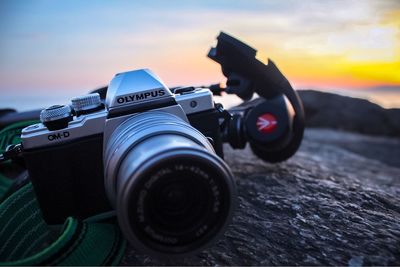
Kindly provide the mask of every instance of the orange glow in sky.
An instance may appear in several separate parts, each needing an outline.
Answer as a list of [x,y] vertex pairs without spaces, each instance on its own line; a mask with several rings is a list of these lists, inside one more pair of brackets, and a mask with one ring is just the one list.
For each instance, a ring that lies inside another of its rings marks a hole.
[[215,44],[215,38],[221,30],[242,40],[259,51],[259,58],[271,58],[296,88],[337,89],[360,89],[374,87],[400,86],[400,0],[386,0],[344,1],[340,0],[280,1],[151,1],[147,2],[133,1],[10,1],[0,1],[0,32],[2,39],[0,46],[0,90],[3,94],[16,95],[27,92],[81,92],[107,84],[117,72],[141,68],[150,68],[169,85],[200,85],[224,81],[219,66],[206,57],[209,48]]

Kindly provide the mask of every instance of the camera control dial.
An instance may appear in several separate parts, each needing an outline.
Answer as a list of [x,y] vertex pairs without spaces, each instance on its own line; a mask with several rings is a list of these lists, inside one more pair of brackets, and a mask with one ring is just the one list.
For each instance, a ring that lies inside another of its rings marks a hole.
[[56,130],[65,128],[68,126],[68,122],[72,120],[72,115],[70,106],[66,105],[54,105],[52,106],[42,110],[40,114],[40,119],[43,124],[50,130]]
[[102,104],[100,96],[98,93],[94,93],[86,95],[77,97],[71,99],[72,106],[77,115],[84,114],[93,111],[97,110],[98,108],[102,106]]

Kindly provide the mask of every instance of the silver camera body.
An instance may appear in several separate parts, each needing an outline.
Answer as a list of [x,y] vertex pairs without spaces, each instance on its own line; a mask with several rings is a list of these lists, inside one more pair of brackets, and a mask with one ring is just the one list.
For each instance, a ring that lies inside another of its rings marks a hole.
[[[138,249],[154,255],[184,254],[202,249],[218,237],[231,219],[236,191],[232,173],[225,163],[216,153],[210,138],[218,139],[220,130],[211,91],[207,89],[179,88],[173,92],[148,68],[117,74],[109,85],[104,104],[97,93],[71,99],[72,105],[54,106],[41,111],[41,122],[23,129],[21,136],[26,164],[45,220],[50,224],[60,224],[69,216],[84,218],[115,209],[120,226],[127,239]],[[217,139],[217,146],[223,146]],[[196,128],[189,122],[196,124]]]
[[[65,109],[58,111],[61,113],[53,113],[44,118],[43,111],[41,117],[42,123],[32,125],[22,130],[21,138],[25,149],[33,149],[38,147],[55,145],[70,140],[82,138],[93,134],[104,133],[105,143],[107,143],[108,138],[113,131],[118,125],[131,116],[136,113],[152,109],[164,112],[170,113],[189,123],[187,115],[214,109],[214,104],[211,91],[208,89],[196,89],[178,94],[173,94],[165,84],[151,71],[147,69],[138,70],[117,74],[111,82],[109,86],[105,104],[105,109],[98,110],[94,109],[94,112],[84,114],[80,116],[74,116],[72,120],[68,122],[68,126],[53,130],[49,130],[44,123],[59,120],[72,115],[71,109]],[[79,110],[92,109],[102,105],[100,98],[92,97],[85,95],[84,96],[71,99],[73,109],[75,104]]]

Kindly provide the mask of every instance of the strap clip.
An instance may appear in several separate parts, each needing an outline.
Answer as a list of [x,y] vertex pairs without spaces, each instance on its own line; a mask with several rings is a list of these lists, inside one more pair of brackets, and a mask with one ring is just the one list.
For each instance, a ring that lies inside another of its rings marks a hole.
[[18,157],[22,154],[23,148],[21,143],[17,144],[14,144],[8,145],[5,151],[1,154],[0,155],[0,162],[2,162],[6,161],[10,159],[14,159]]

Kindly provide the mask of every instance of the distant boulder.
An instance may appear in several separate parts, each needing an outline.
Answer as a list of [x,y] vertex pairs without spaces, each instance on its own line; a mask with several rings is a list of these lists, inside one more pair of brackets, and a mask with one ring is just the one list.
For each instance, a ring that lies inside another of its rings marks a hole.
[[367,100],[349,97],[330,93],[311,90],[300,90],[299,93],[304,105],[306,116],[306,126],[311,127],[332,128],[361,133],[373,135],[383,135],[400,137],[400,109],[386,109],[376,104],[372,103]]

